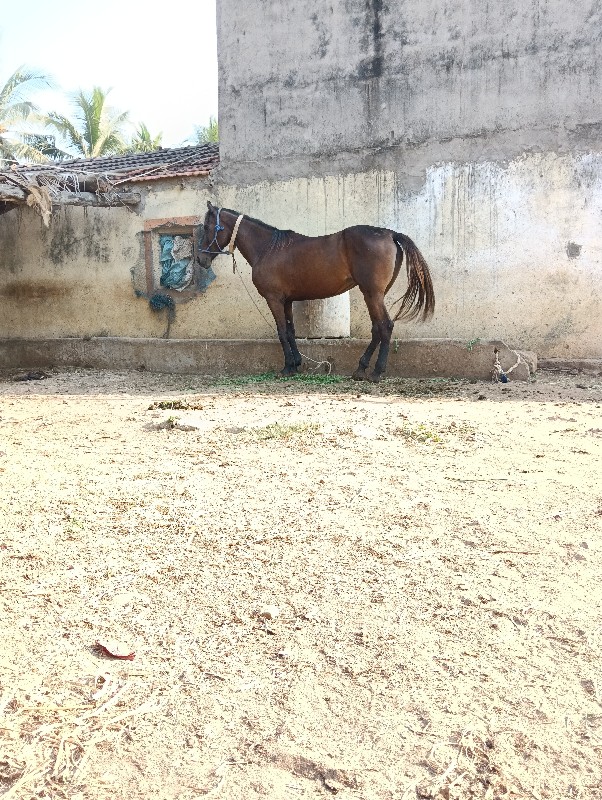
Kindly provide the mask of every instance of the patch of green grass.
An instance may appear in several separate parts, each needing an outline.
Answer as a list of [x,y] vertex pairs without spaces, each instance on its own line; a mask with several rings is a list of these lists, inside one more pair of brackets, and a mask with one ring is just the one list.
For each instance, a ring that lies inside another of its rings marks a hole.
[[254,438],[260,440],[281,439],[288,439],[298,434],[311,433],[317,433],[319,430],[319,425],[314,423],[303,423],[289,424],[273,423],[264,427],[256,428],[252,428],[249,432]]
[[450,440],[451,437],[459,438],[468,441],[473,441],[477,435],[477,429],[473,426],[463,421],[459,422],[454,421],[438,429],[432,428],[423,423],[413,424],[406,422],[400,427],[391,432],[396,435],[415,442],[440,444]]
[[450,392],[459,387],[466,382],[462,379],[437,378],[425,379],[399,378],[391,378],[378,385],[379,390],[386,394],[395,394],[406,397],[418,397],[439,396]]
[[257,384],[268,383],[278,379],[277,373],[273,372],[267,372],[254,375],[230,376],[221,376],[214,379],[214,385],[233,386],[243,386]]
[[442,443],[443,439],[439,433],[429,428],[425,425],[421,423],[415,426],[406,424],[394,431],[395,434],[401,436],[406,439],[422,443]]
[[345,383],[349,381],[348,377],[337,375],[329,374],[309,373],[296,374],[289,379],[298,383],[312,385],[329,385]]
[[[277,372],[270,371],[265,373],[231,376],[222,376],[210,378],[203,384],[205,388],[218,387],[264,392],[276,391],[283,393],[315,389],[324,393],[362,394],[397,396],[412,398],[435,397],[448,394],[467,384],[464,379],[440,378],[417,379],[411,378],[385,378],[378,384],[353,380],[350,374],[327,374],[311,371],[284,378]],[[193,401],[180,400],[180,401],[161,401],[165,409],[178,408],[190,410],[194,408]],[[202,391],[202,387],[196,386],[196,392]],[[174,404],[178,402],[183,404],[180,406]],[[161,407],[154,403],[154,408]]]
[[177,399],[170,400],[156,401],[150,405],[148,410],[153,410],[157,409],[164,410],[201,410],[203,405],[185,400]]
[[279,373],[273,372],[267,372],[254,375],[230,376],[222,376],[214,380],[214,385],[231,386],[244,386],[277,382],[281,384],[289,383],[309,385],[326,386],[348,382],[349,378],[339,375],[312,373],[301,373],[284,378]]

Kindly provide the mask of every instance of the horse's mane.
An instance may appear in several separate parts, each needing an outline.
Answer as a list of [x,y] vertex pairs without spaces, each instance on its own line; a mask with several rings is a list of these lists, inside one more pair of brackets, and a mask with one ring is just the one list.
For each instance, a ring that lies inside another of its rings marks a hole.
[[[251,217],[245,214],[244,217],[247,220],[256,224],[265,229],[269,231],[277,231],[278,229],[274,226],[268,224],[256,218]],[[222,212],[223,211],[230,213],[237,217],[241,212],[232,209],[226,208],[222,208]]]
[[[253,223],[272,234],[269,244],[267,248],[267,252],[283,248],[291,244],[293,240],[300,238],[306,238],[292,230],[281,230],[258,219],[245,214],[244,219]],[[223,207],[222,211],[228,212],[234,216],[238,216],[240,212],[235,210]]]

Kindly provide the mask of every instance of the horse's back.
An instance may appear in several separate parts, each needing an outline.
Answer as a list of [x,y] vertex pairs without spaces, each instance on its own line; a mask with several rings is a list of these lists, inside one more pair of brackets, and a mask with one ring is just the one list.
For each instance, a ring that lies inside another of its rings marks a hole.
[[388,263],[396,258],[397,248],[394,238],[395,232],[389,229],[366,225],[356,225],[344,229],[341,233],[348,259],[354,263],[358,261],[364,263],[368,261],[373,263],[382,262]]
[[387,242],[391,241],[395,232],[391,229],[367,225],[356,225],[345,228],[340,233],[344,240],[365,245],[369,245],[377,241],[382,241]]

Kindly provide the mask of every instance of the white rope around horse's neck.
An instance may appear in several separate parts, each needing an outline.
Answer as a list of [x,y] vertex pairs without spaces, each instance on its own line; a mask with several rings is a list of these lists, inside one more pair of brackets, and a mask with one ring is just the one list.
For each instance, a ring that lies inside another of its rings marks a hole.
[[229,240],[227,251],[222,251],[227,253],[232,256],[233,273],[236,273],[236,266],[237,268],[236,260],[234,255],[235,245],[236,238],[240,224],[244,216],[243,214],[240,214],[237,219],[235,223],[230,241]]
[[233,230],[231,238],[228,245],[228,252],[233,255],[235,248],[235,243],[239,227],[244,215],[240,214],[237,219]]

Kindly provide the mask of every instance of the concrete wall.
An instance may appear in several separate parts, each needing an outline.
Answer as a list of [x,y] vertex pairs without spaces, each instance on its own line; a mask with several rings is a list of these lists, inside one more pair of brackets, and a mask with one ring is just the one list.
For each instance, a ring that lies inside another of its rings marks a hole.
[[[233,0],[222,0],[218,5],[221,165],[214,182],[220,202],[283,227],[317,235],[359,222],[389,226],[413,236],[431,264],[437,297],[436,318],[425,327],[397,325],[395,335],[464,338],[498,337],[547,357],[602,358],[602,172],[602,97],[600,93],[602,15],[594,0],[489,3],[448,0],[335,0],[318,8],[314,3],[253,0],[243,6]],[[369,330],[357,290],[351,296],[351,335],[366,336]]]
[[[220,188],[219,201],[283,227],[298,227],[305,232],[318,234],[365,221],[408,233],[419,245],[432,268],[438,304],[435,318],[429,323],[396,324],[394,337],[413,338],[504,339],[511,346],[535,351],[542,357],[602,358],[602,240],[599,235],[602,210],[602,154],[583,156],[533,154],[506,163],[448,164],[430,167],[420,192],[405,192],[396,173],[389,171],[266,182],[250,187]],[[361,294],[355,289],[351,294],[351,336],[369,337],[370,325]],[[405,285],[401,279],[391,291],[392,300],[400,296]]]
[[335,0],[319,6],[310,1],[250,0],[242,6],[237,0],[221,0],[218,4],[220,130],[222,161],[245,166],[240,176],[247,181],[253,161],[267,178],[296,173],[315,174],[328,166],[337,173],[343,161],[359,172],[366,166],[395,166],[397,172],[416,176],[416,149],[428,144],[428,154],[418,155],[419,167],[452,156],[465,160],[509,158],[539,148],[569,151],[602,143],[602,99],[600,95],[602,14],[596,0],[511,0],[507,3],[447,0]]
[[[47,229],[30,208],[0,216],[0,294],[3,312],[0,316],[0,338],[35,338],[73,336],[161,337],[166,331],[166,316],[151,311],[146,297],[137,298],[134,290],[145,291],[143,230],[145,219],[188,216],[201,212],[208,198],[278,225],[317,235],[362,221],[387,226],[409,233],[421,247],[432,269],[437,297],[437,312],[431,323],[396,324],[394,338],[504,339],[511,347],[536,351],[540,357],[598,358],[602,356],[602,154],[531,154],[506,162],[434,165],[427,171],[420,191],[406,192],[394,171],[384,171],[272,181],[242,187],[200,182],[181,191],[179,184],[156,186],[146,192],[143,212],[137,214],[121,209],[63,209]],[[204,294],[178,306],[170,334],[171,338],[272,338],[275,330],[267,306],[253,288],[249,266],[238,256],[238,273],[233,275],[231,261],[224,256],[213,262],[217,279]],[[351,292],[351,336],[369,337],[369,321],[360,293]],[[401,279],[391,292],[392,301],[404,293]]]
[[[126,213],[121,209],[92,209],[70,208],[62,210],[52,220],[49,228],[45,228],[40,217],[31,208],[23,207],[0,216],[0,300],[2,307],[0,318],[0,336],[10,338],[27,338],[96,335],[106,335],[123,330],[135,331],[140,323],[136,308],[135,297],[129,268],[138,261],[144,263],[142,237],[137,235],[141,218]],[[153,331],[159,333],[161,326],[149,317],[148,323]]]

